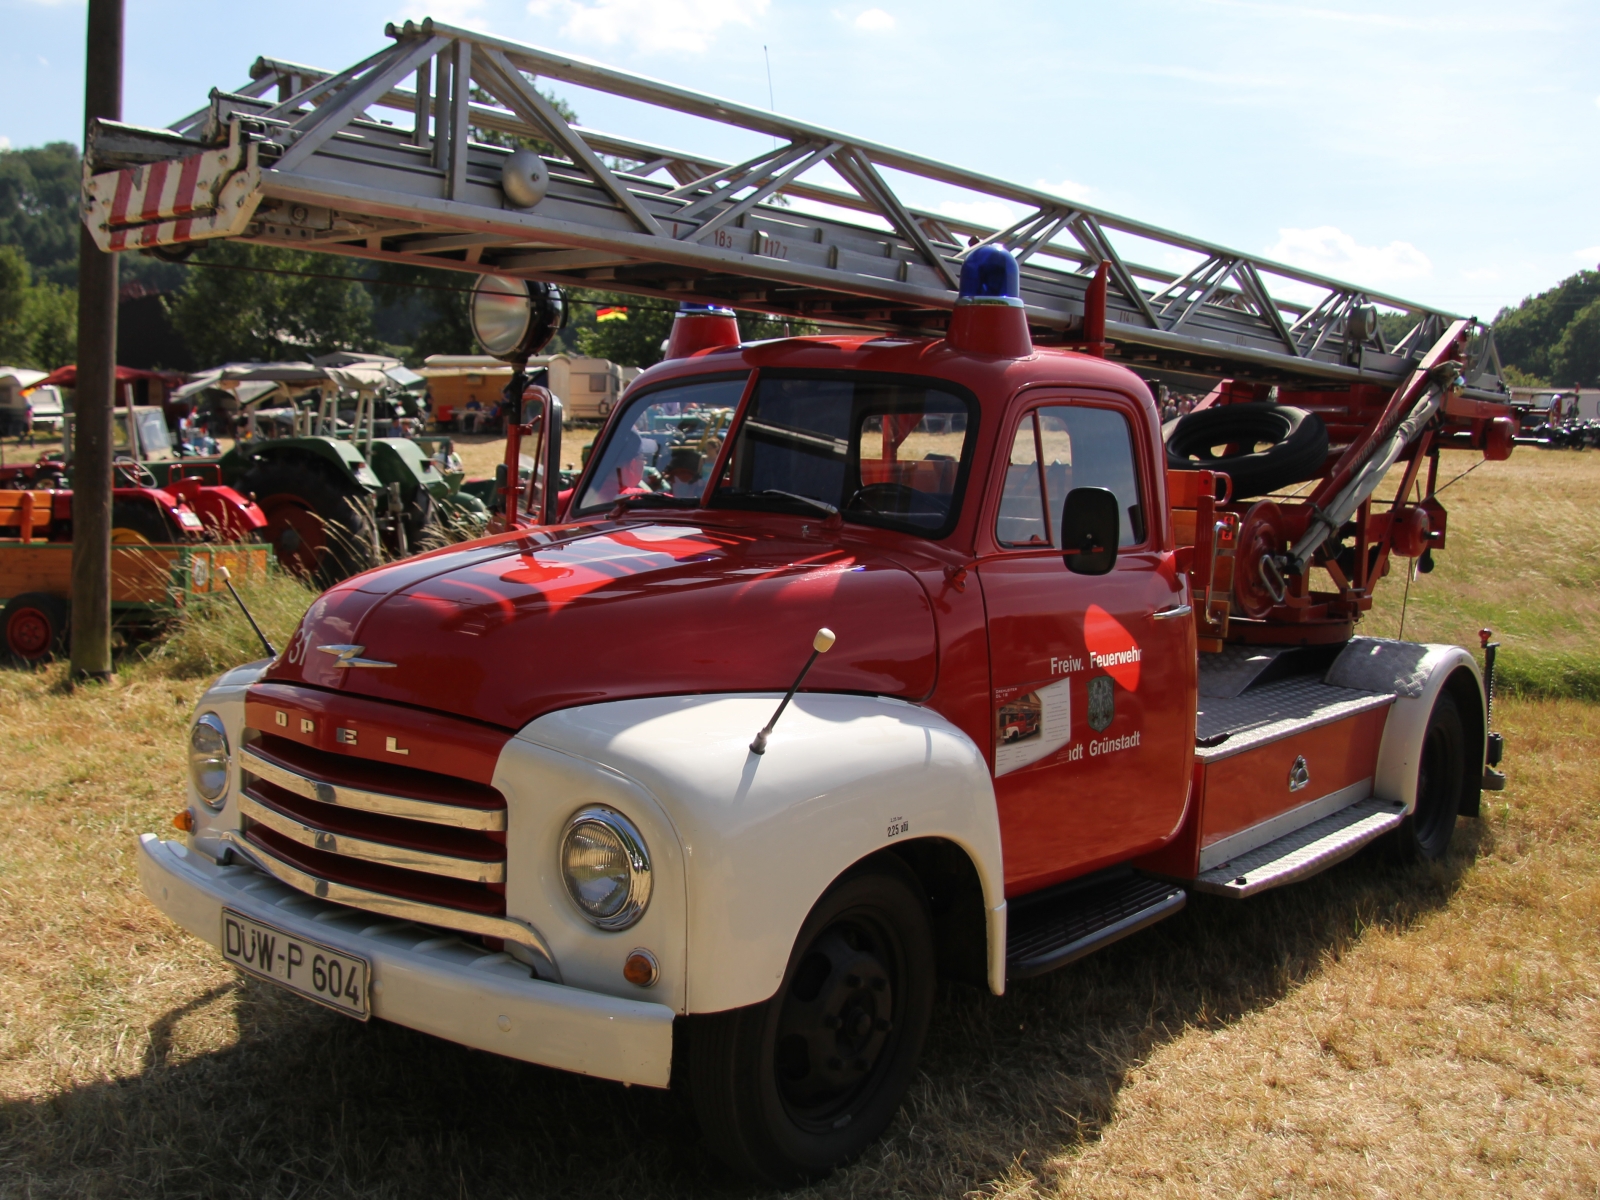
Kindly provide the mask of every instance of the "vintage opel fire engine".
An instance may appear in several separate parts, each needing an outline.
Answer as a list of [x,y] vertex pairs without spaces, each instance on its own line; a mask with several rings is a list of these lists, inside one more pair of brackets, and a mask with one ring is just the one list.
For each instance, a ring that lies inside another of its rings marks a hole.
[[[737,1167],[778,1185],[821,1175],[880,1136],[913,1076],[940,976],[1000,991],[1173,915],[1194,891],[1238,899],[1307,877],[1382,839],[1399,853],[1436,859],[1500,774],[1483,673],[1466,649],[1356,636],[1376,583],[1392,570],[1428,569],[1447,537],[1437,478],[1443,448],[1504,458],[1513,435],[1486,332],[1426,310],[1401,344],[1387,344],[1367,294],[1169,234],[1206,260],[1182,277],[1125,263],[1105,230],[1156,231],[1009,187],[1040,210],[1008,231],[969,229],[901,205],[873,164],[950,180],[955,169],[432,22],[392,30],[395,47],[340,75],[262,62],[253,84],[167,132],[99,124],[85,182],[89,225],[110,246],[229,236],[478,271],[475,312],[486,350],[523,363],[557,322],[557,283],[596,278],[646,296],[694,296],[677,317],[668,358],[629,388],[569,492],[559,490],[559,408],[545,395],[517,422],[503,482],[503,533],[359,574],[318,597],[281,653],[222,675],[198,704],[182,839],[142,838],[140,876],[153,902],[239,967],[362,1020],[375,1016],[495,1053],[633,1084],[683,1087],[713,1148]],[[735,168],[571,128],[527,83],[550,75],[792,139]],[[865,332],[742,344],[728,303],[853,323]],[[1164,428],[1148,381],[1211,379],[1198,409]],[[551,157],[468,141],[472,126],[549,139]],[[1315,306],[1272,300],[1266,271],[1328,290]],[[849,195],[799,178],[825,160],[856,190]],[[411,127],[372,119],[374,106],[412,113]],[[869,207],[893,233],[837,215]],[[830,210],[772,206],[777,190]]]

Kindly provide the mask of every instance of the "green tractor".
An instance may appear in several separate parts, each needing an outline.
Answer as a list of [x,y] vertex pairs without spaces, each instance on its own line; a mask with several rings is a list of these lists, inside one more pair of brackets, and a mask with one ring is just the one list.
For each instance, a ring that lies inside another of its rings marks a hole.
[[[379,406],[388,404],[388,379],[381,369],[367,365],[270,364],[222,371],[220,382],[277,384],[272,390],[251,398],[242,438],[219,462],[223,480],[258,502],[269,522],[264,534],[281,564],[326,586],[376,564],[386,555],[402,557],[457,538],[481,534],[487,526],[489,511],[480,499],[460,491],[465,473],[450,466],[448,440],[377,435],[396,422],[378,417]],[[286,409],[266,407],[275,398],[289,401]]]

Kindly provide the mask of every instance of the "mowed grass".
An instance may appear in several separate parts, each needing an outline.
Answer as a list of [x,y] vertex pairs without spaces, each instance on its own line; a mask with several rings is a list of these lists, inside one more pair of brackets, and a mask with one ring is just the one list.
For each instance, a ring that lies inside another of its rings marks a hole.
[[[921,1075],[885,1140],[806,1196],[1600,1196],[1600,781],[1590,764],[1600,733],[1600,705],[1514,697],[1496,707],[1508,744],[1509,790],[1485,797],[1484,819],[1463,821],[1444,863],[1401,865],[1369,852],[1309,882],[1241,903],[1198,897],[1177,917],[1052,976],[1017,984],[1000,1000],[954,985],[941,991]],[[209,673],[259,655],[244,622],[218,606],[148,653],[127,657],[114,683],[70,690],[62,671],[0,671],[0,822],[0,1196],[738,1196],[752,1193],[716,1164],[673,1096],[513,1063],[380,1023],[363,1026],[235,973],[142,899],[133,869],[137,833],[169,830],[180,801],[186,721]],[[1451,547],[1411,589],[1406,635],[1469,642],[1485,611],[1530,618],[1496,622],[1509,651],[1582,654],[1598,623],[1563,569],[1531,581],[1527,554],[1496,555],[1474,539],[1523,537],[1545,505],[1581,526],[1600,457],[1520,452],[1509,464],[1488,464],[1452,489]],[[310,596],[281,577],[247,596],[279,645]],[[1564,606],[1565,617],[1541,627],[1538,604]],[[1481,575],[1445,574],[1470,554]],[[1561,498],[1528,490],[1541,471]],[[1509,468],[1522,467],[1522,488],[1505,486]]]
[[[1500,642],[1499,671],[1506,690],[1545,696],[1577,695],[1600,700],[1600,454],[1523,446],[1507,462],[1486,462],[1462,476],[1480,458],[1467,452],[1447,451],[1441,455],[1439,485],[1461,477],[1439,495],[1448,512],[1447,547],[1434,555],[1435,571],[1419,575],[1406,587],[1407,560],[1396,558],[1359,632],[1392,637],[1400,633],[1403,608],[1405,638],[1477,646],[1479,628],[1491,628]],[[1387,501],[1398,484],[1398,475],[1378,493]]]

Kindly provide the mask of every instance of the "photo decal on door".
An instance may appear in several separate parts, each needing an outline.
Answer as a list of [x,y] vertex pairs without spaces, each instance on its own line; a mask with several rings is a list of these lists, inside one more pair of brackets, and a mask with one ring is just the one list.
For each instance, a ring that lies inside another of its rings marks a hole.
[[996,692],[995,772],[998,776],[1038,761],[1054,753],[1071,740],[1071,681],[1068,677],[1030,691],[1014,688]]

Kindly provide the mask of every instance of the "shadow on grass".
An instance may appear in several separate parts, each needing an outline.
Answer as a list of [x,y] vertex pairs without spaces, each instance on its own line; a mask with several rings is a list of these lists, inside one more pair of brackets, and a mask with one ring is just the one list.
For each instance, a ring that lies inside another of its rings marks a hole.
[[[0,1104],[0,1195],[273,1197],[740,1196],[751,1192],[716,1164],[674,1096],[512,1062],[381,1023],[361,1025],[243,976],[163,1016],[150,1028],[151,1047],[140,1074],[39,1099]],[[940,995],[921,1074],[889,1135],[857,1164],[808,1191],[813,1196],[892,1195],[960,1196],[1098,1136],[1130,1071],[1188,1027],[1217,1028],[1271,1004],[1354,946],[1368,928],[1402,929],[1446,904],[1493,834],[1485,823],[1464,821],[1443,863],[1399,865],[1372,851],[1311,881],[1244,902],[1198,897],[1178,916],[1057,974],[1019,983],[1002,999],[950,985]],[[174,1062],[173,1034],[185,1017],[231,993],[239,1029],[236,1045],[219,1052]]]

